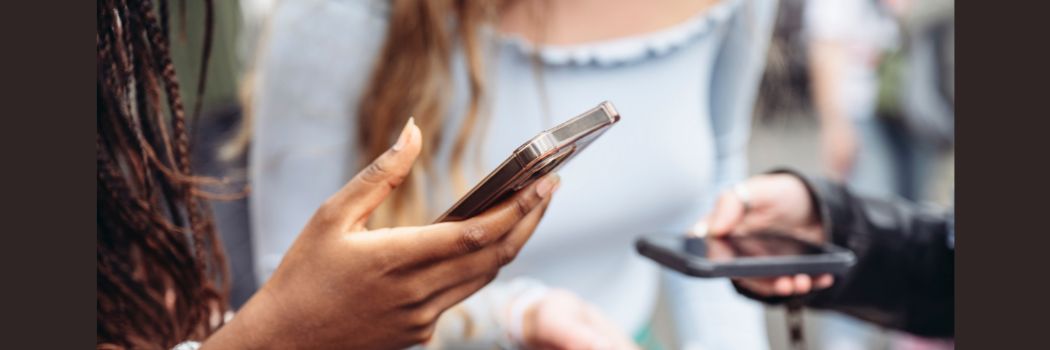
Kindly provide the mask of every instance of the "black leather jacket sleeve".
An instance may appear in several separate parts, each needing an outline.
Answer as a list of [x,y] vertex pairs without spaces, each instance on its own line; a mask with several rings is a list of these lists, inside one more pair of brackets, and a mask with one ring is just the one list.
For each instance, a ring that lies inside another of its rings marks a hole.
[[[856,254],[857,262],[846,275],[837,276],[832,287],[795,299],[810,307],[836,310],[887,327],[923,336],[940,337],[954,337],[954,248],[953,217],[951,212],[922,207],[902,200],[864,197],[854,193],[844,186],[824,179],[808,178],[795,172],[782,170],[776,172],[793,174],[805,182],[810,192],[826,233],[834,244],[848,248]],[[762,298],[737,287],[742,293],[752,298],[771,303],[785,302],[787,298]]]

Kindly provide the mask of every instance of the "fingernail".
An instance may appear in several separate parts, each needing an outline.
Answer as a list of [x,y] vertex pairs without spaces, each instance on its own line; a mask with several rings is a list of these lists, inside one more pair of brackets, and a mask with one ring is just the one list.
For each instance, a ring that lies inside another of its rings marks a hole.
[[560,179],[558,175],[554,174],[545,177],[540,180],[536,187],[536,192],[541,198],[545,198],[552,194],[556,190],[560,183]]
[[398,139],[392,148],[395,151],[399,151],[403,149],[410,139],[412,133],[410,127],[415,125],[414,121],[414,117],[410,117],[408,121],[401,132]]

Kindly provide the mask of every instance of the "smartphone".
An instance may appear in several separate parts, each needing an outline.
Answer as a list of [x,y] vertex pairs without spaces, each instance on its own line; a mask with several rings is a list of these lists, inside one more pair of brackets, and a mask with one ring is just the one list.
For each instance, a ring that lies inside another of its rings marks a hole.
[[768,231],[744,236],[734,236],[715,238],[688,237],[681,235],[652,235],[644,236],[636,240],[636,249],[642,255],[664,266],[693,277],[711,278],[716,277],[766,277],[802,274],[814,275],[821,274],[843,274],[855,263],[855,255],[847,249],[830,244],[817,245],[788,236],[782,233]]
[[511,155],[436,220],[435,222],[458,221],[470,218],[486,210],[542,177],[561,168],[613,125],[620,120],[620,116],[611,103],[606,101],[593,108],[571,119],[541,133],[527,141],[511,153]]

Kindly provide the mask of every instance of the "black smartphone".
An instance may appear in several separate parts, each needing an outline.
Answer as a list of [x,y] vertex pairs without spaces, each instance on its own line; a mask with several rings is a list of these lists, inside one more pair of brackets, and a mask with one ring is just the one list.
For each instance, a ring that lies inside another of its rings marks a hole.
[[770,231],[741,236],[732,236],[721,238],[711,238],[689,237],[681,235],[647,235],[636,240],[636,249],[642,255],[659,263],[664,266],[690,276],[707,278],[720,277],[766,277],[802,274],[840,274],[845,272],[854,264],[855,256],[850,250],[830,244],[817,245],[779,233]]
[[443,214],[435,222],[458,221],[472,217],[484,211],[545,175],[558,170],[620,120],[620,115],[609,101],[604,101],[595,107],[577,116],[539,134],[521,145],[505,160]]

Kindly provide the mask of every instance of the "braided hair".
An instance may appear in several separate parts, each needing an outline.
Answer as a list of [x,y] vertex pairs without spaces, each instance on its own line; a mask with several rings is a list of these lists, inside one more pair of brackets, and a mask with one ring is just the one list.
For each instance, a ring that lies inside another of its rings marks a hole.
[[[170,53],[167,0],[155,6],[148,0],[97,0],[97,33],[96,142],[97,164],[96,216],[97,258],[97,345],[98,349],[143,348],[168,348],[187,340],[203,340],[222,324],[222,315],[226,311],[229,280],[223,253],[201,186],[215,180],[192,176],[187,122]],[[205,44],[210,43],[212,2],[206,2]],[[199,113],[205,70],[202,69],[195,114]],[[202,67],[206,67],[208,51],[202,57]]]

